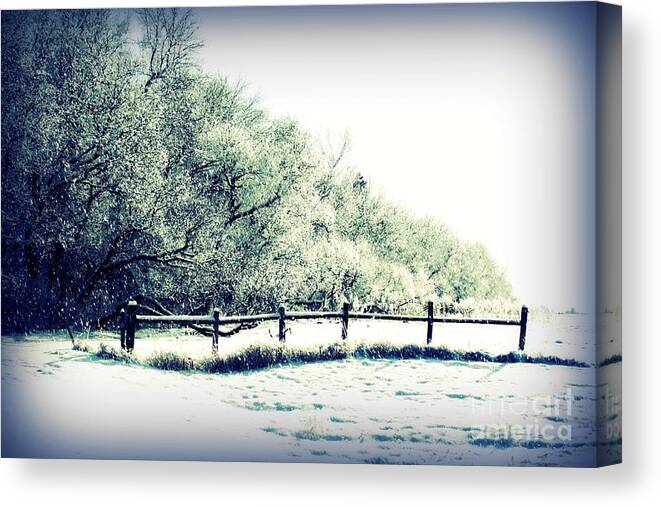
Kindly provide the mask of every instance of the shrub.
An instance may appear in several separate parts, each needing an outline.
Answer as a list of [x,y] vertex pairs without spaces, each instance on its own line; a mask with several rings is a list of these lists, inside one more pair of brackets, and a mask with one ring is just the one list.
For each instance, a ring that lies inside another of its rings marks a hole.
[[118,350],[113,347],[109,346],[102,342],[99,346],[98,350],[95,354],[96,357],[101,359],[112,360],[123,362],[129,364],[140,363],[130,353],[125,351],[121,349]]
[[194,362],[192,358],[172,352],[155,352],[147,358],[144,362],[145,365],[163,370],[182,371],[192,370],[194,367]]
[[[430,345],[398,344],[387,342],[348,344],[344,342],[305,348],[290,348],[284,344],[253,344],[241,350],[224,355],[214,354],[196,360],[185,355],[172,352],[156,352],[142,361],[122,350],[118,350],[101,343],[95,356],[102,359],[116,360],[127,363],[138,364],[164,370],[179,371],[196,371],[210,373],[227,373],[249,371],[284,365],[350,359],[418,359],[499,363],[523,363],[557,365],[575,367],[588,367],[586,363],[572,359],[566,359],[553,356],[530,356],[524,353],[512,352],[495,356],[481,351],[460,351]],[[75,343],[73,349],[91,352],[90,347],[85,344]]]
[[92,353],[93,351],[92,347],[87,343],[77,340],[72,344],[72,349],[75,351],[79,351],[83,352]]

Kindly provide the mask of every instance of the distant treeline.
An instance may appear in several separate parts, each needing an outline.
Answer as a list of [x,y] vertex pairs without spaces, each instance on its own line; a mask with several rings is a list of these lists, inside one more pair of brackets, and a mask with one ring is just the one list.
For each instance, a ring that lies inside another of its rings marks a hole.
[[131,12],[103,10],[2,12],[2,325],[5,332],[92,324],[130,296],[145,293],[177,312],[202,313],[217,305],[225,314],[272,310],[281,302],[320,301],[327,308],[336,308],[346,299],[365,311],[422,311],[425,300],[432,299],[458,312],[483,307],[499,314],[516,308],[509,283],[482,245],[460,242],[445,226],[430,218],[419,218],[381,198],[359,172],[346,164],[346,141],[323,143],[310,137],[294,120],[270,117],[243,84],[204,74],[195,61],[201,43],[191,11],[158,9]]

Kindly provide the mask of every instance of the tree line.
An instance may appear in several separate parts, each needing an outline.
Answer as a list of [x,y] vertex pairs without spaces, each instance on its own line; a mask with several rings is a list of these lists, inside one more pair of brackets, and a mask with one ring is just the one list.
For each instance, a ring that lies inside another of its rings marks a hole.
[[269,116],[245,84],[202,72],[196,57],[201,46],[193,11],[182,9],[153,9],[136,11],[92,10],[2,12],[2,325],[4,333],[57,328],[67,325],[93,325],[132,295],[148,295],[176,312],[199,313],[218,305],[225,314],[273,310],[281,302],[337,308],[346,300],[367,311],[419,311],[429,298],[456,312],[484,308],[502,312],[515,307],[509,282],[482,245],[463,242],[437,220],[417,216],[387,201],[357,170],[345,164],[346,140],[321,144],[291,119]]

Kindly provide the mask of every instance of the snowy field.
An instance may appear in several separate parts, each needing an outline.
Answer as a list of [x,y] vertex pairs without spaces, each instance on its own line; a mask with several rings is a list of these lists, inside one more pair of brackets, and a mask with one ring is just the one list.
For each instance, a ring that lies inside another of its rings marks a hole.
[[[2,455],[23,457],[314,462],[548,466],[594,466],[597,428],[593,416],[602,393],[596,382],[596,369],[534,364],[500,364],[414,360],[351,360],[280,367],[245,373],[220,375],[168,372],[96,359],[88,353],[74,351],[61,334],[2,338]],[[526,351],[531,354],[553,355],[594,363],[594,328],[586,316],[559,316],[530,323]],[[457,349],[504,353],[516,349],[519,328],[436,324],[433,342]],[[136,354],[143,357],[156,350],[179,351],[194,357],[209,354],[211,340],[184,332],[164,332],[142,329],[136,341]],[[349,340],[387,340],[423,344],[425,339],[425,324],[350,323]],[[286,346],[336,341],[340,333],[340,324],[326,323],[291,323]],[[256,341],[277,341],[275,325],[252,329],[222,340],[220,354]],[[600,444],[600,451],[612,459],[621,453],[617,432],[611,431]],[[619,428],[620,408],[618,399],[608,410],[608,424]],[[603,357],[621,353],[620,343],[609,342]],[[89,341],[97,342],[119,345],[115,337],[109,334]],[[601,369],[618,373],[621,363],[614,363]]]

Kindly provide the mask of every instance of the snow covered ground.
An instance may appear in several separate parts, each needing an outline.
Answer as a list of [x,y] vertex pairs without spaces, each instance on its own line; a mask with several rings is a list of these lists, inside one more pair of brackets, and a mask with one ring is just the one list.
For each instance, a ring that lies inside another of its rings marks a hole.
[[[595,462],[597,429],[594,414],[598,396],[596,369],[534,364],[498,364],[412,360],[354,360],[287,366],[246,373],[222,375],[169,372],[99,360],[87,353],[72,351],[70,342],[59,336],[2,337],[2,455],[20,457],[381,463],[591,466]],[[561,316],[530,324],[526,351],[574,358],[592,363],[594,330],[585,316]],[[458,349],[509,352],[517,347],[518,327],[435,325],[434,342]],[[136,342],[136,355],[146,355],[155,350],[176,350],[194,357],[210,353],[210,340],[186,333],[163,333],[142,329]],[[405,341],[411,343],[425,343],[425,324],[350,323],[349,339]],[[339,324],[291,323],[287,346],[335,341],[340,336]],[[221,341],[221,352],[262,340],[275,341],[275,326],[263,326]],[[615,434],[600,446],[605,455],[619,455],[622,449]],[[610,424],[617,424],[621,409],[617,403],[608,414]],[[604,353],[621,353],[620,344],[612,343]],[[112,336],[93,341],[112,343]],[[621,362],[604,367],[619,370]]]

